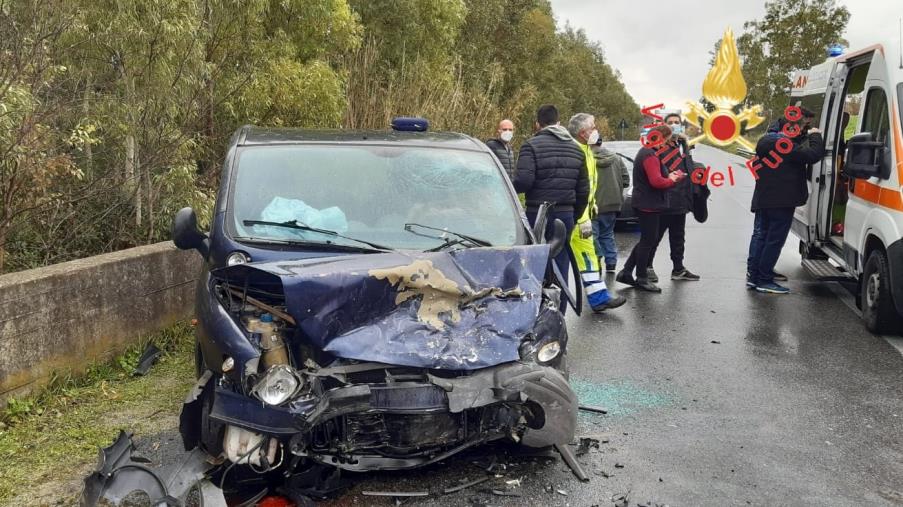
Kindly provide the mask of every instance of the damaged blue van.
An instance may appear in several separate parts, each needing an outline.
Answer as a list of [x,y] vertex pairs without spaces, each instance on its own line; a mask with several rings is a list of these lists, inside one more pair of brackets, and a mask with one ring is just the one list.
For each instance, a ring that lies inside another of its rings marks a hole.
[[553,224],[554,238],[546,244],[528,224],[502,166],[483,143],[463,134],[428,132],[422,124],[412,120],[391,131],[321,131],[241,127],[233,137],[226,155],[209,235],[199,231],[193,209],[180,209],[173,222],[173,242],[181,249],[194,249],[205,259],[196,292],[198,380],[182,409],[180,429],[186,449],[199,447],[223,464],[219,483],[228,489],[233,480],[284,481],[318,466],[350,471],[408,469],[437,462],[469,447],[504,438],[534,448],[566,444],[574,437],[578,402],[566,379],[567,330],[559,306],[564,300],[580,311],[581,293],[572,294],[550,260],[567,242],[561,222]]

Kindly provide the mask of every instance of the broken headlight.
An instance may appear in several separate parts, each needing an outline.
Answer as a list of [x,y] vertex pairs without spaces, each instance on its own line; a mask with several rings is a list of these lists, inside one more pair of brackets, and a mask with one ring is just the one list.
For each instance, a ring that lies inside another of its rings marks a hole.
[[227,266],[231,266],[239,264],[244,264],[250,262],[250,257],[243,252],[239,251],[233,251],[227,258],[226,262]]
[[545,344],[540,347],[537,353],[537,360],[541,363],[548,363],[557,357],[561,351],[560,343],[556,340]]
[[291,399],[298,391],[302,385],[302,381],[296,374],[292,368],[286,365],[275,365],[270,368],[251,390],[251,394],[265,403],[269,405],[279,405]]

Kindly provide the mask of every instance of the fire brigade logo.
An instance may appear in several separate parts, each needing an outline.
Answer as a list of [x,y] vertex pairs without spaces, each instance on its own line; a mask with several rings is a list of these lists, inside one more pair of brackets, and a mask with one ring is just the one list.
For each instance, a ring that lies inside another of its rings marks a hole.
[[747,95],[747,87],[742,74],[739,57],[731,29],[726,28],[714,65],[707,75],[702,85],[703,97],[717,108],[710,113],[697,103],[688,103],[689,110],[686,116],[688,121],[702,128],[703,133],[688,142],[692,145],[707,137],[715,146],[728,146],[736,142],[751,152],[755,146],[741,135],[741,128],[745,121],[745,128],[750,129],[763,122],[762,107],[757,105],[734,112]]

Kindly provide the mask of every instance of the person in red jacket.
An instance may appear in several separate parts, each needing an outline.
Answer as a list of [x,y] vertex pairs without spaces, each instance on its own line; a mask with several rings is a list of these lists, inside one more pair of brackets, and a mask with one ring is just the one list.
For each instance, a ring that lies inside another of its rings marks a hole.
[[[683,171],[668,172],[667,166],[663,165],[657,153],[655,144],[671,138],[672,130],[666,125],[658,125],[649,131],[647,139],[635,158],[633,172],[633,189],[632,202],[637,214],[641,235],[640,240],[634,247],[622,270],[616,276],[616,281],[650,292],[661,292],[660,288],[648,279],[648,269],[651,252],[656,248],[660,238],[659,232],[661,212],[668,209],[668,195],[666,191],[687,176]],[[633,274],[635,268],[636,274],[635,280]]]

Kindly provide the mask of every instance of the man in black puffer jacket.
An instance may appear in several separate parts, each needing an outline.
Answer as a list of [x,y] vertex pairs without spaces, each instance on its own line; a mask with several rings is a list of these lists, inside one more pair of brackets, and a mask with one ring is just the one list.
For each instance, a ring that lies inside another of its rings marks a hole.
[[808,198],[807,182],[809,166],[825,156],[824,141],[818,129],[810,127],[815,114],[800,107],[801,122],[789,122],[784,116],[770,126],[765,136],[760,139],[756,147],[756,161],[748,165],[757,177],[750,210],[755,213],[754,229],[750,243],[747,272],[747,287],[764,293],[785,294],[790,290],[776,283],[774,269],[791,227],[795,208],[806,203]]
[[[582,215],[588,203],[590,187],[585,155],[566,129],[560,126],[558,110],[554,105],[543,105],[537,110],[536,134],[522,145],[519,152],[514,186],[517,192],[524,193],[526,198],[526,214],[531,224],[535,223],[538,207],[544,202],[555,203],[548,215],[546,238],[550,239],[554,219],[563,220],[567,230],[567,238],[571,237],[577,217]],[[567,279],[569,270],[568,251],[564,250],[554,259],[563,276]]]

